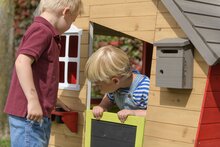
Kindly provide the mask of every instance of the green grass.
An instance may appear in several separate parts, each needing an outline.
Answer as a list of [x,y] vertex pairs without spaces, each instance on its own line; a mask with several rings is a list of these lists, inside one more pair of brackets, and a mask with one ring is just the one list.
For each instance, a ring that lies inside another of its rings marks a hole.
[[8,139],[0,139],[0,147],[10,147],[10,140]]

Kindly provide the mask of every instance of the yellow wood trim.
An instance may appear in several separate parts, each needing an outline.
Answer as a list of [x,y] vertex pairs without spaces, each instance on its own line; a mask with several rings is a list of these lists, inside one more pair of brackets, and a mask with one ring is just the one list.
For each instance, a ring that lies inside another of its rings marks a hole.
[[[145,119],[144,117],[134,116],[129,116],[125,122],[123,123],[126,125],[132,125],[137,127],[136,134],[135,147],[142,147],[143,143],[144,131],[145,123]],[[90,147],[91,141],[91,125],[92,119],[96,119],[93,116],[92,112],[91,110],[87,110],[86,113],[86,125],[85,142],[85,147]],[[102,121],[106,121],[110,122],[119,123],[121,124],[120,120],[119,120],[117,115],[116,113],[104,112],[102,117],[101,120]]]

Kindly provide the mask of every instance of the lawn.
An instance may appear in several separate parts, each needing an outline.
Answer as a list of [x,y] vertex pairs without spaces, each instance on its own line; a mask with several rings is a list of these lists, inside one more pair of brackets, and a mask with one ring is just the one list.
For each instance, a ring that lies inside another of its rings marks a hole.
[[10,140],[8,139],[0,139],[0,147],[10,147]]

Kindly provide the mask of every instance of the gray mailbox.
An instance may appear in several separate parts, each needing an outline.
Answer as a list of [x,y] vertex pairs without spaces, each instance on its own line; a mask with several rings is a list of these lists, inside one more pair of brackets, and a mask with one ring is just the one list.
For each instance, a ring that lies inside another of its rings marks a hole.
[[153,44],[157,46],[156,61],[156,86],[168,88],[177,88],[188,89],[192,89],[193,63],[193,50],[189,40],[180,38],[174,38],[170,39],[163,39]]

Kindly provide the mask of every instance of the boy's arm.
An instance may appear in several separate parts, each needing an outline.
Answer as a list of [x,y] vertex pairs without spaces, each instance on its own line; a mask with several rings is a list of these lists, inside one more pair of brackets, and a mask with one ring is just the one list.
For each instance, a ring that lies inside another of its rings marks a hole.
[[27,99],[28,104],[27,107],[27,119],[33,120],[35,121],[39,121],[42,119],[43,115],[42,109],[40,104],[39,101],[38,95],[34,84],[33,75],[31,66],[34,60],[32,57],[23,54],[19,54],[15,62],[15,66],[18,78],[23,91]]
[[100,104],[98,105],[104,109],[104,111],[106,111],[114,105],[109,99],[107,95],[106,93],[102,100]]
[[100,104],[99,105],[94,107],[93,110],[93,114],[96,119],[100,119],[102,116],[103,112],[108,110],[109,108],[113,106],[113,104],[109,99],[107,95],[105,93],[105,95],[102,100]]
[[132,110],[135,116],[146,116],[146,110]]

